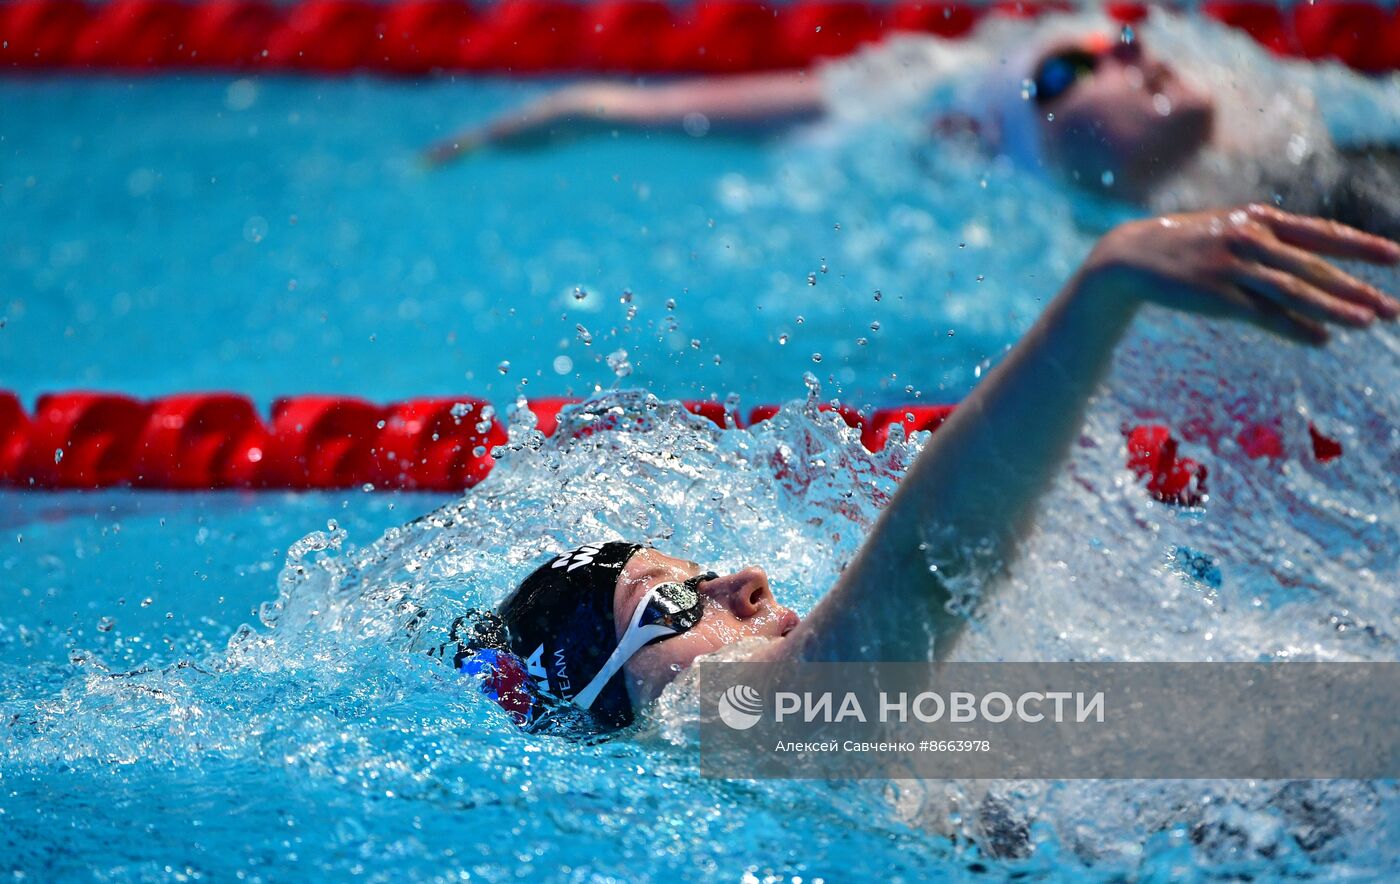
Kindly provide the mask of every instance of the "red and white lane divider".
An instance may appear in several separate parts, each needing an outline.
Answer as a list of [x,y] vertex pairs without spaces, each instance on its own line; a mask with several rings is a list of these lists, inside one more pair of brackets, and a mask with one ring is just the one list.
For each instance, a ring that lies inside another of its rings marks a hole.
[[[769,6],[755,0],[701,0],[683,9],[661,0],[504,0],[476,3],[465,0],[307,0],[288,6],[261,0],[107,0],[10,0],[0,3],[0,71],[45,68],[147,71],[178,69],[298,71],[326,75],[362,70],[403,76],[437,71],[470,72],[725,73],[803,67],[819,58],[842,55],[895,29],[961,37],[986,15],[1026,17],[1073,8],[1071,3],[1004,0],[975,4],[937,0],[797,0]],[[1205,0],[1200,13],[1244,30],[1276,52],[1311,58],[1335,58],[1366,72],[1400,69],[1400,15],[1386,4],[1345,0],[1298,2],[1290,11],[1269,0]],[[1134,23],[1148,14],[1146,3],[1109,2],[1104,9],[1121,21]]]
[[[42,395],[29,413],[14,394],[0,392],[0,484],[29,489],[89,489],[118,486],[195,491],[232,488],[329,489],[368,486],[382,490],[460,491],[484,479],[494,464],[490,449],[507,441],[507,433],[491,403],[475,397],[420,398],[381,406],[359,398],[318,394],[277,399],[266,422],[248,398],[232,393],[187,393],[145,401],[115,393],[67,392]],[[1125,426],[1126,463],[1154,498],[1167,503],[1194,506],[1205,500],[1207,467],[1180,453],[1180,444],[1165,424]],[[872,451],[883,449],[893,425],[901,425],[906,433],[937,430],[956,406],[918,404],[864,412],[851,406],[832,407]],[[1235,440],[1247,457],[1279,460],[1287,456],[1279,424],[1242,423]],[[747,427],[774,416],[778,406],[757,406],[744,415],[727,412],[723,402],[690,400],[685,407],[719,426]],[[578,399],[555,397],[528,401],[545,435],[556,432],[560,410]],[[1341,444],[1309,425],[1313,458],[1325,462],[1342,456]]]

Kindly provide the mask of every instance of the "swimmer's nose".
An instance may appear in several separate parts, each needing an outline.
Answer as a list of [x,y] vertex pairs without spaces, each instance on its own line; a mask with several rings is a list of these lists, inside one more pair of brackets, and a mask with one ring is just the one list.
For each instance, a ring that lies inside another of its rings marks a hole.
[[734,615],[741,619],[749,619],[776,603],[765,571],[757,567],[751,567],[699,584],[699,592],[727,606]]

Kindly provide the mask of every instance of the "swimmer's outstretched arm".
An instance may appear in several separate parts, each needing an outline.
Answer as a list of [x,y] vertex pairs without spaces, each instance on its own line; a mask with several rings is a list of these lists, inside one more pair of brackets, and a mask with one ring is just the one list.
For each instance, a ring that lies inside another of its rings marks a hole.
[[439,165],[472,150],[489,145],[520,146],[590,127],[682,128],[691,114],[700,114],[691,123],[709,128],[741,129],[796,122],[821,115],[826,109],[818,78],[806,72],[781,72],[686,80],[655,86],[605,82],[582,83],[566,87],[482,125],[460,132],[425,151],[426,161]]
[[1060,467],[1081,428],[1085,407],[1140,305],[1150,303],[1208,316],[1243,320],[1305,345],[1322,345],[1328,323],[1359,327],[1400,315],[1400,303],[1338,269],[1319,256],[1355,259],[1381,264],[1400,263],[1400,246],[1336,223],[1291,215],[1267,206],[1174,216],[1125,224],[1106,235],[1028,333],[932,437],[851,564],[825,598],[787,638],[758,653],[756,659],[857,660],[946,659],[964,622],[946,610],[951,588],[966,580],[981,586],[1013,553],[1033,506]]

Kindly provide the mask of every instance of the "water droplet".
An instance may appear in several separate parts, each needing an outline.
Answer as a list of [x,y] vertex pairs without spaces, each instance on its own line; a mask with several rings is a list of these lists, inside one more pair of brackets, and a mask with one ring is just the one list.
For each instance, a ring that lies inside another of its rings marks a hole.
[[588,293],[582,287],[576,286],[573,291],[573,298],[577,301],[581,301],[588,297]]
[[1021,85],[1021,96],[1023,100],[1029,100],[1035,97],[1036,93],[1036,86],[1033,79],[1027,78],[1022,80]]
[[144,608],[148,607],[153,604],[153,598],[149,597],[144,597],[140,603],[140,607]]
[[252,244],[260,243],[268,233],[268,223],[264,217],[255,215],[246,219],[242,232],[244,240]]
[[498,364],[497,369],[501,375],[506,375],[509,371],[511,366],[509,360],[503,360]]
[[106,633],[111,631],[115,625],[115,619],[105,616],[98,620],[96,627],[98,631]]
[[[709,132],[711,125],[709,118],[704,113],[691,112],[684,115],[682,119],[682,128],[689,136],[697,138],[703,137]],[[712,219],[708,226],[715,226]]]
[[618,349],[606,357],[606,361],[609,367],[614,373],[616,377],[620,378],[628,376],[632,371],[632,366],[628,358],[628,352],[624,349]]
[[807,281],[809,286],[815,286],[817,281],[815,272],[810,272],[807,276]]
[[370,493],[374,491],[375,485],[371,482],[366,482],[361,486],[361,490],[366,493]]
[[879,290],[875,290],[873,294],[874,300],[878,302],[882,300],[882,292]]
[[867,346],[868,342],[867,338],[863,337],[856,338],[856,344],[859,346]]
[[1120,42],[1126,45],[1132,45],[1135,41],[1135,32],[1131,25],[1125,23],[1122,27],[1120,33]]
[[224,101],[225,107],[233,111],[243,111],[252,107],[257,100],[257,81],[250,79],[237,79],[226,88]]
[[701,344],[700,340],[696,339],[691,339],[690,345],[693,349],[698,350],[701,348]]
[[478,445],[473,448],[472,453],[474,457],[481,458],[485,456],[487,452],[486,446]]
[[577,338],[586,346],[590,346],[593,341],[593,338],[590,332],[581,324],[576,325]]
[[879,331],[881,327],[880,321],[871,321],[869,328],[873,331]]
[[665,306],[668,311],[674,310],[676,305],[675,299],[669,299],[665,302]]
[[1053,112],[1046,113],[1046,121],[1052,122],[1056,119]]
[[54,457],[54,463],[57,464],[61,462],[63,458],[64,454],[63,449],[60,448],[55,450]]
[[811,358],[814,363],[820,363],[823,358],[822,354],[818,352],[813,353]]
[[633,294],[629,289],[624,289],[619,297],[620,303],[627,304],[631,303],[633,299]]
[[976,276],[976,281],[980,283],[981,282],[985,279],[984,275],[980,274]]
[[785,346],[788,342],[789,336],[785,333],[779,335],[778,340],[778,344],[781,346]]
[[795,318],[795,322],[800,325],[805,323],[805,318],[803,315],[799,315]]

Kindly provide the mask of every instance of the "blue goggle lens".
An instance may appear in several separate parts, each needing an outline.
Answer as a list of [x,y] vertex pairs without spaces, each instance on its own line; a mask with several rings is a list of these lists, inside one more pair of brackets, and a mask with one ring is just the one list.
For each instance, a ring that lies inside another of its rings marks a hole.
[[1081,78],[1093,73],[1098,63],[1098,57],[1092,53],[1082,50],[1070,50],[1047,57],[1038,67],[1034,77],[1036,103],[1042,105],[1054,100],[1064,94]]

